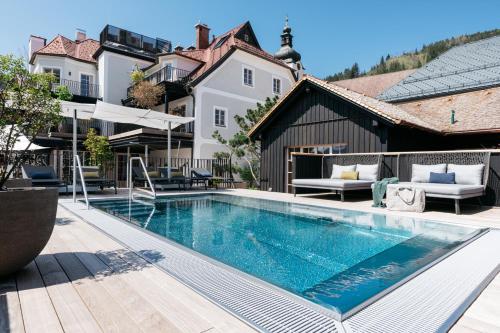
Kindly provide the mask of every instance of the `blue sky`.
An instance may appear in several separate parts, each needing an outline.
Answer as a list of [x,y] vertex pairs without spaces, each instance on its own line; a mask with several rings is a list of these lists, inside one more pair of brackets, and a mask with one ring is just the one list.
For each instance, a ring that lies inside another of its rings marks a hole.
[[261,45],[267,52],[275,52],[278,48],[285,15],[289,16],[294,36],[294,46],[301,54],[308,73],[321,77],[343,69],[356,61],[362,69],[367,69],[387,53],[395,54],[420,48],[423,44],[461,34],[500,28],[500,0],[455,1],[423,0],[417,2],[400,0],[370,1],[294,1],[251,0],[246,2],[219,0],[205,1],[161,1],[131,0],[113,1],[109,0],[61,1],[2,1],[0,16],[0,54],[11,53],[21,55],[26,53],[29,35],[34,34],[50,39],[59,33],[73,39],[76,28],[84,28],[89,36],[97,39],[105,24],[110,24],[153,37],[161,37],[186,46],[194,42],[194,25],[199,21],[209,25],[213,34],[220,34],[247,20],[251,22]]

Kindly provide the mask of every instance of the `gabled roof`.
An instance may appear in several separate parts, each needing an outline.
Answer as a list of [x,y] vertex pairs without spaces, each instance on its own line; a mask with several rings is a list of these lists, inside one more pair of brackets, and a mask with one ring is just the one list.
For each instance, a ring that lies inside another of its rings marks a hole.
[[288,93],[283,96],[273,108],[249,131],[248,136],[254,136],[260,128],[265,124],[267,120],[279,110],[281,105],[305,82],[308,82],[318,87],[326,90],[337,96],[358,106],[384,119],[390,123],[400,125],[405,125],[410,127],[414,127],[434,132],[440,132],[439,128],[430,123],[423,120],[407,112],[403,109],[395,105],[387,103],[328,82],[315,78],[306,74]]
[[92,63],[97,61],[91,56],[96,52],[100,45],[98,41],[91,39],[86,39],[82,41],[73,41],[61,35],[58,35],[45,46],[33,53],[29,63],[33,65],[36,55],[65,56],[77,60]]
[[409,69],[396,72],[374,75],[364,76],[362,77],[331,82],[331,83],[354,91],[371,97],[375,97],[387,89],[395,85],[416,71],[416,69]]
[[379,95],[378,98],[386,101],[398,101],[429,97],[438,95],[442,95],[500,85],[500,36],[497,36],[455,47],[446,52],[437,58],[431,61],[396,85],[388,89]]
[[[293,71],[290,67],[280,60],[277,59],[272,55],[261,49],[256,39],[250,24],[248,21],[213,39],[209,46],[205,49],[200,49],[177,51],[171,53],[187,57],[198,61],[202,64],[192,72],[192,76],[195,85],[198,82],[221,64],[237,49],[244,51],[284,67]],[[253,36],[257,46],[252,45],[237,37],[238,33],[244,29],[248,29]]]

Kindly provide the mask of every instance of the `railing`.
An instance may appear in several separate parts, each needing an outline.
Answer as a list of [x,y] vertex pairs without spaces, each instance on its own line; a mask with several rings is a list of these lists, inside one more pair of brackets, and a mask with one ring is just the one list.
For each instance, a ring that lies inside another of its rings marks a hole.
[[171,42],[160,38],[152,38],[107,24],[100,34],[100,43],[103,44],[106,42],[116,43],[155,54],[165,52],[171,52]]
[[153,185],[143,160],[141,157],[131,157],[128,162],[128,173],[127,186],[129,190],[129,200],[132,200],[133,196],[133,181],[132,172],[133,162],[134,160],[138,160],[140,162],[140,166],[147,180],[149,186],[151,190],[150,191],[151,195],[155,198],[156,198],[156,193],[154,185]]
[[[173,82],[183,84],[187,83],[191,78],[190,71],[183,69],[177,68],[170,66],[166,66],[146,76],[143,80],[150,82],[155,85],[162,82]],[[133,85],[127,88],[127,96],[131,96],[132,90],[135,86]]]
[[[114,127],[113,123],[95,119],[85,120],[78,120],[77,129],[77,134],[87,135],[90,129],[94,129],[98,135],[102,135],[109,136],[114,134]],[[58,126],[50,130],[51,134],[55,136],[55,133],[66,134],[72,134],[72,127],[73,119],[64,117]]]
[[99,98],[99,85],[64,79],[61,79],[59,83],[52,83],[52,90],[55,92],[58,86],[67,86],[72,95],[78,96],[82,96],[95,98]]
[[[89,209],[89,203],[86,185],[84,176],[80,159],[78,155],[74,155],[73,160],[74,165],[77,167],[81,181],[81,184],[85,199],[87,209]],[[73,202],[76,202],[76,173],[74,173],[73,176]]]

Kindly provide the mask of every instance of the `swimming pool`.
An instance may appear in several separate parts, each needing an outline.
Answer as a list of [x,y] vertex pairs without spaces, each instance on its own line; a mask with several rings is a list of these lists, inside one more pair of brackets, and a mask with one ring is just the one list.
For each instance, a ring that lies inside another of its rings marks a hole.
[[478,229],[451,225],[416,219],[302,205],[223,194],[205,194],[157,198],[153,200],[135,200],[129,203],[128,199],[111,199],[91,201],[92,206],[149,231],[281,288],[344,316],[351,313],[374,298],[460,246],[482,231]]

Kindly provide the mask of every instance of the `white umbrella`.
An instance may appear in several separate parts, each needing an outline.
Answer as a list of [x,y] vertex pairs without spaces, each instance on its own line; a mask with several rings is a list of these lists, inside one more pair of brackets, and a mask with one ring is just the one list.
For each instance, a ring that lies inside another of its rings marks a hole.
[[[37,150],[48,149],[47,147],[40,146],[31,142],[27,137],[22,134],[21,135],[15,127],[13,137],[17,136],[17,139],[12,149],[14,151],[24,151],[27,149],[31,151],[33,150]],[[12,126],[5,126],[2,130],[2,136],[7,137],[9,132],[11,131]]]

